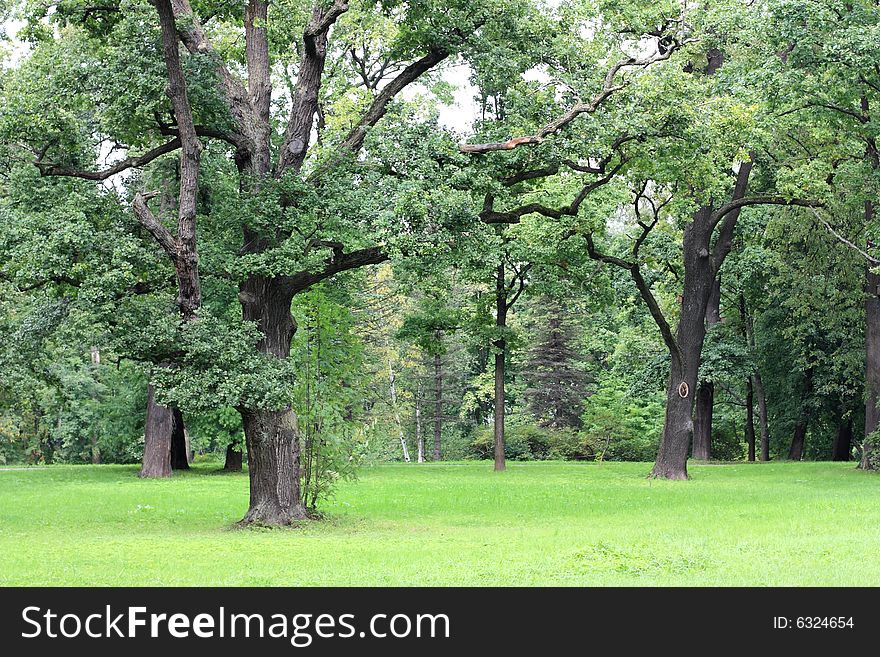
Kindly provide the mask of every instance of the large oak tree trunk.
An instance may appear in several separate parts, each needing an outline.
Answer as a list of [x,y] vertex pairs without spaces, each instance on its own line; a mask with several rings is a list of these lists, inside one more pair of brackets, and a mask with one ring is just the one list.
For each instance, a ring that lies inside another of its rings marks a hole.
[[171,438],[173,427],[173,410],[155,402],[155,387],[151,383],[148,387],[148,396],[145,429],[145,440],[143,460],[139,476],[143,478],[155,478],[168,477],[172,475],[171,460]]
[[680,480],[688,478],[686,465],[693,432],[693,391],[696,386],[698,367],[694,358],[682,362],[677,356],[673,356],[673,361],[667,387],[665,419],[662,437],[656,461],[652,470],[652,477]]
[[250,506],[241,523],[265,526],[282,526],[307,517],[301,494],[298,427],[295,413],[290,409],[278,411],[255,410],[242,413],[247,444],[250,480]]
[[694,429],[693,414],[701,352],[706,333],[705,316],[716,275],[709,249],[711,228],[708,223],[712,208],[704,207],[696,213],[694,219],[685,230],[683,245],[685,269],[681,305],[681,315],[676,337],[677,349],[672,355],[670,374],[667,385],[665,421],[660,446],[651,476],[670,479],[684,479],[688,477],[686,464]]
[[[241,523],[269,526],[287,525],[296,520],[307,517],[300,490],[300,447],[296,414],[290,409],[241,408],[241,412],[247,445],[250,485],[250,507]],[[289,357],[291,340],[296,330],[296,325],[290,311],[294,290],[285,284],[284,279],[268,279],[258,275],[252,275],[240,285],[239,299],[241,303],[244,321],[256,323],[263,335],[256,348],[267,357],[285,359]]]

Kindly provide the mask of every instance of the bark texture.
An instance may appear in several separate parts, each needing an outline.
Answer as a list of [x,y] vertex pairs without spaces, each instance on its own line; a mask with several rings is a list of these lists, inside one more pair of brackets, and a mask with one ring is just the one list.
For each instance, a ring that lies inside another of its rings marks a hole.
[[172,409],[155,402],[155,387],[149,384],[145,431],[145,444],[141,470],[139,474],[140,478],[157,478],[168,477],[172,475],[171,460],[171,437],[173,430],[173,416]]
[[297,520],[305,519],[308,515],[304,506],[301,493],[298,428],[296,415],[291,410],[275,411],[256,410],[243,413],[243,418],[247,443],[250,480],[250,502],[248,512],[241,522],[246,525],[275,526],[288,525]]

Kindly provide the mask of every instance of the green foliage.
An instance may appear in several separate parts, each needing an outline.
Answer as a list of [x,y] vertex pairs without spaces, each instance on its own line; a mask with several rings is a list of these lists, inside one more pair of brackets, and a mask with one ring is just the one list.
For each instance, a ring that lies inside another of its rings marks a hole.
[[586,400],[582,423],[582,434],[587,442],[593,446],[598,458],[605,460],[650,460],[655,456],[662,430],[663,410],[661,399],[658,395],[635,400],[626,388],[615,378],[609,376],[601,380],[595,393]]
[[295,312],[302,320],[292,347],[291,362],[297,374],[292,391],[300,429],[303,487],[303,499],[308,509],[316,510],[319,502],[331,496],[339,480],[353,477],[364,447],[362,419],[356,409],[362,390],[363,347],[353,331],[354,318],[344,295],[335,290],[316,287],[296,299]]

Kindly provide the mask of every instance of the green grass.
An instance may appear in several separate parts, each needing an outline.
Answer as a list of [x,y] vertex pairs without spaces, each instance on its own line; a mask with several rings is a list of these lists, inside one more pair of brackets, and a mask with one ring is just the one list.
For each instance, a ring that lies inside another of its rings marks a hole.
[[855,470],[853,464],[803,463],[692,465],[688,483],[646,480],[649,465],[636,463],[512,463],[506,473],[494,474],[489,463],[462,464],[386,465],[362,469],[359,481],[342,483],[334,500],[324,505],[329,519],[286,530],[242,530],[232,528],[247,507],[247,476],[215,474],[206,466],[167,480],[140,481],[133,466],[71,466],[0,472],[0,585],[795,585],[880,585],[880,476]]

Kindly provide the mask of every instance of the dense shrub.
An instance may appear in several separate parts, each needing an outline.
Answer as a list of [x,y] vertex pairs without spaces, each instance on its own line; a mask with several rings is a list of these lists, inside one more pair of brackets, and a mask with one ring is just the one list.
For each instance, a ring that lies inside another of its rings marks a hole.
[[[514,418],[505,432],[505,457],[510,460],[577,460],[592,459],[594,455],[593,447],[586,443],[583,435],[571,429],[556,429],[544,428],[533,422]],[[477,430],[475,439],[470,443],[470,456],[482,459],[491,459],[494,455],[494,433],[492,425]]]
[[619,382],[611,376],[600,382],[599,390],[586,401],[581,434],[586,444],[592,445],[598,457],[607,460],[638,461],[652,461],[656,455],[662,430],[664,411],[662,401],[657,397],[636,398]]
[[588,442],[585,435],[570,429],[558,429],[549,431],[550,449],[549,448],[548,458],[554,460],[591,460],[595,458],[595,447]]
[[[525,435],[513,427],[505,432],[505,458],[509,460],[518,460],[523,461],[536,459],[529,447],[528,441]],[[471,452],[474,457],[480,459],[492,459],[494,455],[494,433],[492,425],[477,430],[474,439],[471,443]]]

